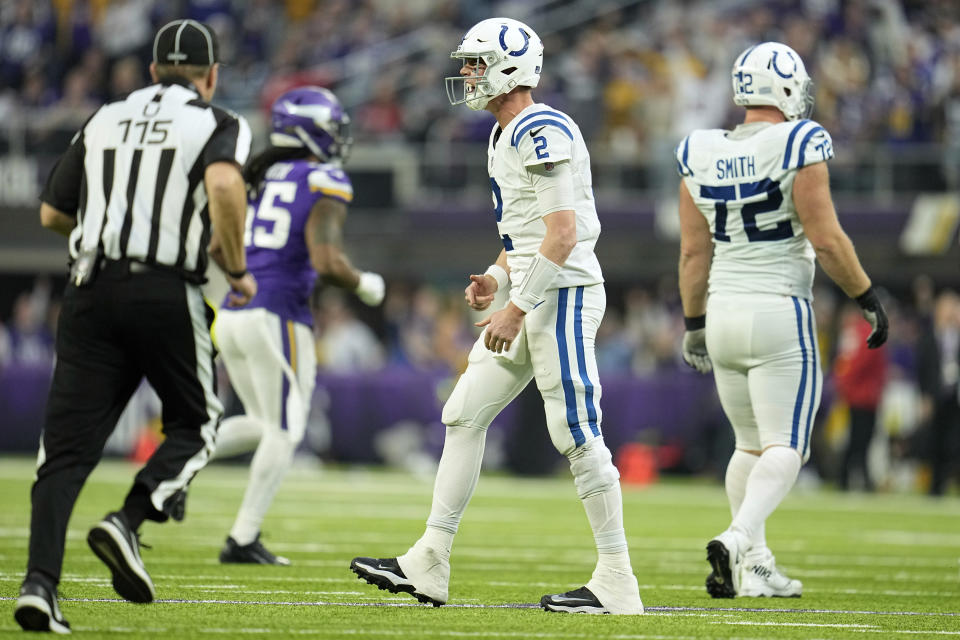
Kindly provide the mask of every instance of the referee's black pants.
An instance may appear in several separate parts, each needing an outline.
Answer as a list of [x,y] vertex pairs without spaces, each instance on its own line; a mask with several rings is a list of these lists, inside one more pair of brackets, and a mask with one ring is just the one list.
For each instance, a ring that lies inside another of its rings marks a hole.
[[181,517],[187,484],[209,459],[223,407],[215,394],[214,352],[209,332],[212,313],[204,303],[198,285],[186,282],[177,274],[122,261],[105,263],[94,283],[80,289],[69,283],[63,298],[56,339],[57,358],[40,446],[37,475],[33,488],[28,573],[39,572],[56,583],[60,577],[68,522],[80,489],[102,455],[103,448],[127,402],[145,375],[162,401],[165,439],[136,477],[122,509],[136,529],[145,518],[163,523],[169,516]]

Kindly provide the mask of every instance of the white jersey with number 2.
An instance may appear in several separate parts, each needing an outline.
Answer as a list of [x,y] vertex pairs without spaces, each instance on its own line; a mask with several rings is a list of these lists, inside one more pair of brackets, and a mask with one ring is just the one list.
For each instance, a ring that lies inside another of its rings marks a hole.
[[593,250],[601,229],[593,197],[589,154],[579,128],[568,116],[543,104],[536,103],[522,110],[502,131],[496,123],[491,133],[488,149],[488,167],[499,234],[505,248],[512,283],[520,283],[530,261],[539,249],[545,235],[546,227],[542,219],[547,212],[542,210],[533,187],[531,170],[538,166],[569,162],[574,185],[574,207],[577,229],[577,243],[553,284],[552,289],[602,283],[602,271]]

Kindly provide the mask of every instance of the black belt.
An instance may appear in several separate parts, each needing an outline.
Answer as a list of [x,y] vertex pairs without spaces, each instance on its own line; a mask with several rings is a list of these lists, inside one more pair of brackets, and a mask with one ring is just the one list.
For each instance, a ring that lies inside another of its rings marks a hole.
[[101,272],[109,270],[114,273],[136,274],[148,272],[161,271],[171,271],[141,262],[125,258],[116,260],[105,258],[101,258],[99,262],[99,268]]
[[100,267],[101,272],[110,272],[116,275],[126,275],[159,274],[168,275],[192,282],[197,283],[203,282],[195,275],[176,268],[163,265],[150,264],[136,260],[125,258],[117,260],[105,258],[101,258]]
[[[202,276],[171,266],[152,264],[128,258],[112,259],[101,256],[93,260],[94,269],[85,266],[84,271],[92,271],[92,276],[86,279],[84,283],[92,282],[98,275],[106,273],[115,278],[148,274],[160,274],[172,276],[196,284],[202,284],[205,280]],[[82,254],[71,266],[70,280],[75,282],[78,267],[82,267]],[[77,286],[85,286],[79,282]]]

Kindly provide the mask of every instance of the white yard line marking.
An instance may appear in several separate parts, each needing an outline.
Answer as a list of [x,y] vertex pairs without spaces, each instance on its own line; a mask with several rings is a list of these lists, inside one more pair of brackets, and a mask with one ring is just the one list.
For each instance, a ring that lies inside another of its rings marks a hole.
[[805,565],[823,565],[834,566],[838,565],[875,567],[880,566],[884,567],[935,568],[943,568],[951,566],[950,562],[952,558],[948,556],[933,557],[899,556],[891,555],[878,551],[877,555],[844,555],[802,554],[791,560],[792,564]]
[[[704,612],[708,613],[729,612],[766,614],[772,613],[787,614],[816,614],[939,617],[960,617],[960,612],[873,611],[869,610],[845,610],[823,609],[780,608],[735,607],[647,607],[646,611],[653,613],[682,612]],[[413,602],[381,603],[317,601],[271,601],[204,599],[157,599],[156,603],[177,604],[201,604],[271,606],[311,606],[315,607],[332,606],[361,607],[408,607],[431,608],[431,606]],[[457,603],[443,605],[447,608],[495,609],[533,609],[540,607],[536,603],[505,603],[499,604]],[[121,598],[59,598],[64,602],[82,602],[127,603]],[[0,601],[15,601],[16,597],[0,597]]]
[[850,610],[787,608],[728,607],[647,607],[647,611],[718,611],[748,613],[790,613],[803,614],[807,613],[822,614],[855,615],[880,615],[903,616],[929,616],[960,617],[960,612],[931,612],[895,611]]
[[941,635],[960,635],[960,631],[923,630],[902,630],[880,629],[853,629],[852,632],[859,633],[873,633],[894,634],[908,634]]
[[[231,590],[244,593],[269,594],[273,593],[277,594],[288,593],[346,595],[363,593],[355,591],[260,590],[254,589],[245,590],[245,586],[235,584],[236,577],[229,575],[198,575],[189,577],[195,580],[206,580],[212,582],[205,584],[178,584],[179,588],[205,590]],[[956,598],[958,593],[954,591],[912,590],[898,590],[884,589],[880,590],[844,588],[838,589],[822,588],[817,591],[823,594],[862,595],[873,596]],[[343,578],[297,576],[244,576],[242,580],[246,583],[289,583],[355,584],[356,576],[346,574]],[[704,586],[689,584],[657,584],[648,583],[639,585],[640,591],[658,590],[696,592],[703,591]],[[496,587],[529,588],[541,588],[548,589],[558,587],[555,582],[547,582],[490,581],[484,583]],[[64,583],[84,583],[110,588],[111,582],[110,578],[100,578],[67,573],[63,578]],[[0,573],[0,583],[7,582],[20,583],[24,576],[20,573]],[[177,574],[151,574],[155,581],[178,581],[184,577]]]
[[960,547],[960,534],[939,532],[929,532],[890,530],[873,530],[862,533],[862,539],[873,544],[880,544],[915,547],[931,546]]
[[[369,635],[371,630],[351,629],[337,629],[225,628],[197,628],[192,633],[213,635],[236,634],[252,635],[275,634],[286,636],[328,636],[332,633],[336,635]],[[472,638],[551,638],[592,639],[597,635],[559,632],[539,633],[500,631],[463,631],[439,630],[430,630],[429,635]],[[897,630],[885,629],[864,625],[847,625],[811,624],[809,625],[769,625],[773,626],[797,626],[845,628],[852,632],[859,633],[930,635],[960,635],[960,632],[949,631]],[[141,628],[111,627],[106,629],[93,627],[74,627],[75,631],[150,634],[168,634],[173,630],[166,628]],[[700,636],[686,636],[651,634],[614,634],[603,637],[619,640],[699,640]],[[410,630],[376,629],[375,636],[410,636]],[[727,640],[752,640],[752,639],[732,637]],[[742,623],[749,626],[754,623]]]
[[788,622],[767,622],[745,621],[721,621],[710,623],[713,624],[755,626],[795,627],[818,627],[841,628],[864,629],[880,629],[875,625],[853,624],[831,623],[810,623]]
[[[197,628],[191,633],[216,635],[243,634],[247,635],[274,634],[285,636],[328,636],[332,633],[336,635],[370,635],[370,630],[354,629],[319,629],[245,628]],[[439,636],[473,638],[547,638],[594,639],[596,635],[558,632],[542,633],[499,631],[492,630],[479,631],[430,630],[429,636]],[[637,634],[616,634],[603,637],[619,640],[700,640],[696,636]],[[135,629],[122,627],[101,628],[89,627],[73,627],[77,631],[128,633],[170,633],[172,629],[160,628]],[[382,636],[390,636],[411,637],[411,630],[378,629],[371,635]],[[728,640],[751,640],[744,638],[728,638]]]
[[[255,589],[253,584],[239,585],[235,583],[235,577],[230,575],[197,575],[190,578],[211,582],[178,584],[179,588],[217,591],[230,590],[236,593],[255,594],[276,594],[293,593],[317,595],[362,595],[360,591],[276,590]],[[839,589],[822,588],[817,591],[823,594],[933,598],[957,598],[956,591],[872,589],[843,588]],[[346,575],[342,578],[295,576],[243,576],[244,583],[276,583],[355,584],[356,576]],[[641,591],[659,590],[683,592],[699,592],[703,590],[702,586],[690,584],[657,584],[647,583],[638,585]],[[492,581],[485,583],[493,587],[551,589],[558,585],[552,582]],[[111,583],[109,578],[91,577],[67,573],[62,580],[66,583],[83,583],[108,588]],[[0,573],[0,583],[6,582],[19,584],[23,577],[20,573]],[[184,577],[176,574],[153,574],[154,580],[176,582]]]
[[[172,632],[172,629],[163,627],[143,628],[117,627],[89,627],[73,625],[72,631],[84,632],[107,633],[136,634],[140,635],[151,634],[167,634]],[[194,633],[204,632],[199,629],[191,631]],[[215,629],[206,631],[221,631]]]
[[827,589],[821,591],[825,593],[835,593],[847,595],[877,595],[903,597],[947,597],[956,598],[959,594],[955,591],[951,592],[937,591],[909,590],[889,590],[891,589],[879,590],[847,589]]
[[[301,576],[286,576],[246,575],[242,578],[244,582],[285,582],[308,583],[348,583],[355,584],[357,580],[356,576],[346,572],[342,578]],[[63,583],[78,582],[109,585],[112,580],[108,577],[102,578],[70,573],[65,573],[62,578]],[[191,575],[187,577],[192,580],[214,581],[218,587],[227,584],[234,584],[237,579],[235,575],[222,574],[218,575]],[[156,581],[162,580],[177,583],[186,577],[181,574],[166,574],[150,572],[152,579]],[[23,580],[23,573],[0,573],[0,581],[14,581],[18,583]]]

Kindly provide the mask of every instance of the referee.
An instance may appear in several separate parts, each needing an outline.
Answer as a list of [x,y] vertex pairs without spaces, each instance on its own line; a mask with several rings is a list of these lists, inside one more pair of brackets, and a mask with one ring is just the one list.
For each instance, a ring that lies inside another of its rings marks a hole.
[[243,238],[246,197],[240,169],[250,152],[250,128],[241,117],[209,104],[218,80],[218,46],[213,31],[200,22],[179,19],[162,27],[156,34],[150,71],[154,84],[98,109],[80,130],[51,173],[41,197],[40,215],[43,226],[69,236],[71,271],[63,299],[56,340],[57,356],[32,492],[32,513],[27,572],[15,610],[15,618],[25,630],[70,632],[57,601],[67,526],[79,491],[96,464],[120,414],[145,375],[162,400],[165,440],[137,475],[121,509],[111,513],[90,530],[87,540],[93,552],[109,567],[116,592],[129,601],[145,603],[154,600],[154,587],[140,557],[137,531],[144,520],[183,519],[186,487],[209,458],[223,407],[216,397],[209,314],[200,292],[209,249],[227,273],[233,291],[230,305],[243,306],[256,294],[256,282],[246,271]]

